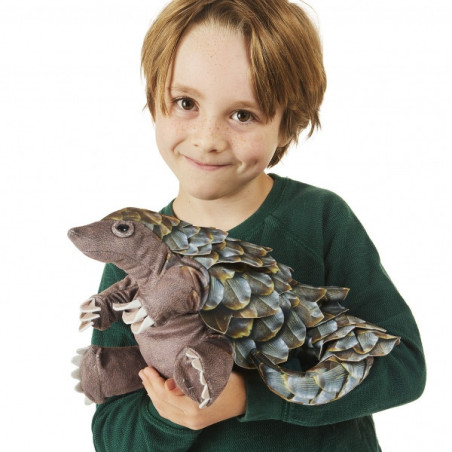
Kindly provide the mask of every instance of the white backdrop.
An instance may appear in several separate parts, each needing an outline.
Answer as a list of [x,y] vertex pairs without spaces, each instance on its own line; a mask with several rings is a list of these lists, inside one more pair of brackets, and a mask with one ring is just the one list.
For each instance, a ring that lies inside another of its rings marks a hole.
[[[93,407],[85,407],[81,395],[74,392],[70,360],[75,349],[89,343],[90,332],[78,333],[78,303],[97,290],[102,265],[83,256],[66,238],[67,228],[96,220],[115,209],[129,205],[159,209],[176,194],[176,182],[157,154],[149,112],[144,111],[144,87],[139,68],[141,42],[152,19],[165,2],[152,0],[40,0],[0,0],[0,213],[1,303],[3,310],[0,400],[4,419],[0,425],[0,449],[6,451],[39,450],[65,452],[93,450],[90,429]],[[384,265],[413,310],[422,333],[428,364],[428,386],[422,398],[411,404],[375,415],[381,445],[386,452],[430,449],[445,452],[450,428],[441,408],[450,406],[447,325],[451,316],[450,273],[451,240],[450,198],[451,140],[451,9],[449,1],[391,0],[311,0],[310,4],[316,10],[323,40],[329,85],[322,112],[323,130],[293,150],[275,172],[336,191],[347,200],[365,226],[379,249]]]

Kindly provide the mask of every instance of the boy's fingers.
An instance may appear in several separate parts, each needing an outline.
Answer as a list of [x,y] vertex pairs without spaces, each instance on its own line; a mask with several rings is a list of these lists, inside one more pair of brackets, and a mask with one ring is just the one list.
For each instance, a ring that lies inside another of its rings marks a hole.
[[180,396],[181,395],[185,395],[182,391],[177,385],[174,379],[170,378],[171,379],[166,380],[164,384],[166,390],[171,391],[172,395]]
[[163,379],[155,369],[150,367],[146,368],[141,370],[138,375],[142,380],[146,388],[150,386],[151,387],[165,384]]
[[163,394],[162,391],[169,392],[174,396],[185,395],[172,378],[165,380],[155,369],[151,367],[146,368],[141,370],[138,375],[142,380],[144,386],[148,392],[155,394],[157,390]]
[[174,390],[177,386],[174,380],[175,379],[169,379],[165,381],[165,388],[170,391]]
[[161,378],[160,374],[153,368],[151,367],[147,367],[142,370],[147,377],[152,379],[157,378]]

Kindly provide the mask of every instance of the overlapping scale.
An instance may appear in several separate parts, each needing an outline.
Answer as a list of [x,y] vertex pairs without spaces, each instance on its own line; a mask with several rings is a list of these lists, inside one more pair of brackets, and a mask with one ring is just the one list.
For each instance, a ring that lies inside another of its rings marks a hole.
[[186,250],[189,246],[189,244],[187,235],[182,232],[178,230],[177,230],[172,234],[171,234],[169,238],[166,240],[166,245],[170,247],[173,251]]
[[272,340],[267,342],[263,342],[257,343],[257,349],[261,351],[264,355],[274,363],[277,364],[287,361],[289,353],[289,348],[282,338],[278,336]]
[[268,253],[272,251],[272,249],[271,248],[247,242],[241,242],[241,245],[244,249],[246,253],[251,255],[263,257],[267,255]]
[[279,309],[279,305],[277,302],[277,297],[272,295],[260,297],[256,296],[252,296],[250,301],[247,306],[237,311],[230,312],[231,316],[236,317],[257,318],[270,316],[276,313]]
[[228,328],[225,334],[230,338],[237,339],[245,337],[249,337],[253,328],[254,319],[244,318],[231,318],[229,324]]
[[255,367],[253,362],[250,357],[252,352],[256,350],[256,346],[254,341],[249,338],[241,338],[243,339],[234,340],[232,343],[234,355],[234,362],[239,366],[243,368],[251,369]]
[[297,314],[302,320],[306,327],[311,327],[317,324],[322,321],[324,317],[320,309],[317,304],[318,303],[298,299],[298,303],[292,307],[297,313]]
[[284,324],[280,334],[282,338],[291,350],[292,349],[302,346],[304,344],[306,335],[306,327],[304,323],[294,310],[291,310],[287,316],[286,316]]
[[252,292],[257,294],[264,295],[270,295],[274,290],[274,283],[272,279],[269,275],[262,272],[250,271],[243,274],[243,277],[248,283]]
[[366,330],[361,330],[357,332],[356,337],[359,345],[355,346],[354,349],[357,353],[369,353],[375,346],[380,338],[372,331]]
[[222,302],[225,307],[234,311],[239,310],[247,306],[250,301],[251,297],[251,289],[248,283],[244,278],[239,275],[239,276],[235,278],[227,279],[224,283],[224,296]]
[[211,310],[217,307],[223,299],[224,295],[224,285],[218,279],[211,276],[210,280],[209,289],[209,293],[205,303],[203,307],[203,311]]
[[274,288],[278,293],[282,294],[291,290],[292,288],[290,283],[292,280],[292,274],[290,268],[282,264],[278,264],[276,271],[272,271],[272,279]]
[[219,255],[215,252],[213,250],[213,252],[206,256],[198,256],[194,257],[195,260],[206,268],[209,269],[218,262],[219,258]]
[[285,318],[282,309],[280,309],[273,315],[260,318],[256,319],[254,322],[252,331],[250,331],[250,337],[255,341],[264,342],[269,341],[275,337],[283,326]]
[[210,310],[201,310],[199,313],[201,318],[206,325],[210,328],[220,333],[225,334],[228,328],[230,322],[232,318],[230,310],[224,307],[221,303],[216,309]]

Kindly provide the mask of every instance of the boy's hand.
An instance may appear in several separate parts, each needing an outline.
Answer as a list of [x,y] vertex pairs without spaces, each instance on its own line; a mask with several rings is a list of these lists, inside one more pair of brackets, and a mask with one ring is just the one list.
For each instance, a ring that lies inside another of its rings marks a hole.
[[214,403],[210,406],[206,408],[200,409],[197,403],[185,395],[176,385],[173,379],[164,380],[156,370],[149,366],[138,373],[147,392],[159,415],[177,424],[193,430],[199,430],[213,424],[245,413],[246,399],[245,383],[242,375],[232,372],[226,387]]

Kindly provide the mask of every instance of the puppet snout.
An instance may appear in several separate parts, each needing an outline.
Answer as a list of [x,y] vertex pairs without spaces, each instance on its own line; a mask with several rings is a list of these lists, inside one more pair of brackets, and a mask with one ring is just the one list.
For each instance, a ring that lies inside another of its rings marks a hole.
[[[98,222],[83,226],[73,228],[68,231],[68,237],[79,250],[89,257],[104,263],[110,262],[115,263],[117,259],[127,255],[130,250],[130,244],[127,240],[119,239],[112,231],[112,226],[116,221],[102,221]],[[119,241],[123,243],[117,243]]]
[[84,227],[74,227],[76,228],[71,228],[68,232],[68,237],[79,250],[83,251],[87,244],[87,238],[90,239],[87,236],[86,231]]
[[80,233],[80,228],[71,228],[68,232],[67,234],[69,239],[73,242],[75,243],[80,237],[79,231]]
[[86,251],[88,249],[98,249],[102,242],[102,239],[108,236],[108,227],[99,223],[94,223],[89,225],[78,227],[71,228],[68,232],[69,239],[73,242],[76,247],[82,251]]

